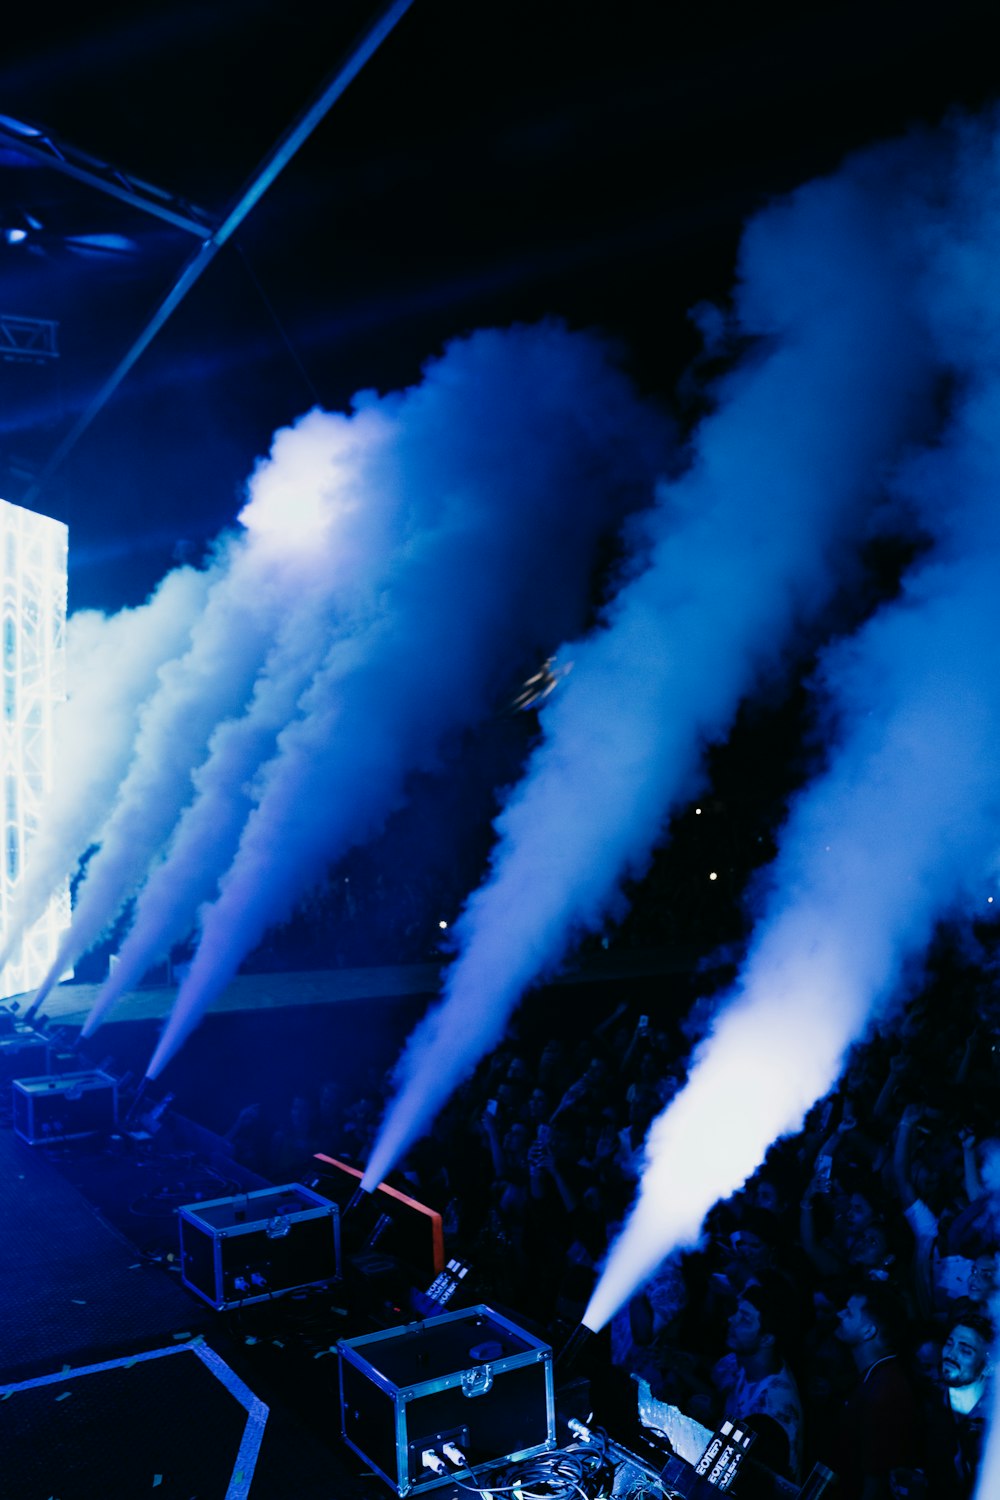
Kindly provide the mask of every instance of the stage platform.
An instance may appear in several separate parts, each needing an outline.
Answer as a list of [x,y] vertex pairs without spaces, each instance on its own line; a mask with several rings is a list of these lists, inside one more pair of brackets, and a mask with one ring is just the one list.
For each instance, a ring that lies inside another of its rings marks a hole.
[[114,1231],[43,1153],[22,1143],[9,1126],[0,1130],[0,1301],[4,1310],[0,1357],[0,1374],[7,1378],[38,1373],[53,1366],[172,1340],[177,1331],[190,1331],[193,1318],[196,1331],[207,1323],[177,1282],[143,1260],[136,1247]]
[[[158,1083],[177,1097],[161,1132],[138,1143],[131,1136],[31,1148],[0,1123],[0,1438],[3,1500],[99,1500],[151,1493],[193,1500],[372,1500],[393,1494],[341,1442],[336,1340],[408,1320],[369,1266],[361,1292],[341,1282],[218,1314],[182,1287],[178,1263],[177,1207],[257,1186],[226,1153],[224,1132],[243,1104],[260,1102],[262,1118],[280,1128],[292,1093],[317,1098],[320,1085],[339,1078],[345,1091],[393,1062],[410,1025],[437,990],[438,969],[426,967],[247,975],[236,980]],[[644,1012],[668,1006],[687,965],[663,955],[607,955],[533,997],[540,1007],[570,1003],[581,1017],[607,1015],[623,997]],[[139,1077],[176,990],[150,987],[130,994],[94,1043]],[[46,1012],[69,1029],[83,1021],[97,987],[67,983],[53,994]],[[462,1493],[448,1485],[434,1495],[454,1500]],[[316,1144],[336,1153],[336,1140]]]
[[[384,1075],[395,1065],[415,1024],[439,993],[440,969],[431,965],[302,972],[266,972],[240,975],[230,984],[156,1082],[150,1102],[169,1092],[177,1111],[222,1136],[231,1132],[241,1112],[252,1106],[258,1116],[256,1154],[243,1155],[244,1162],[268,1175],[280,1170],[267,1151],[277,1133],[287,1132],[294,1098],[305,1098],[316,1126],[314,1149],[332,1151],[336,1145],[319,1127],[319,1100],[332,1089],[342,1102],[362,1095],[377,1100]],[[624,1001],[635,1018],[642,1012],[669,1021],[689,1004],[691,964],[678,952],[611,951],[594,955],[584,964],[532,993],[524,1007],[526,1024],[545,1035],[564,1007],[571,1009],[583,1033],[602,1022]],[[104,1025],[78,1049],[79,1066],[110,1070],[117,1077],[141,1078],[155,1049],[161,1024],[174,1005],[177,986],[152,985],[127,993]],[[67,982],[51,993],[43,1012],[51,1032],[63,1028],[66,1047],[79,1046],[74,1034],[85,1021],[99,986]],[[31,998],[22,996],[22,1015]]]
[[73,1496],[78,1500],[131,1497],[155,1490],[161,1495],[244,1500],[255,1492],[254,1477],[269,1410],[203,1340],[67,1370],[4,1387],[0,1427],[4,1437],[4,1495]]
[[[419,965],[372,967],[301,972],[251,973],[236,976],[212,1005],[211,1013],[272,1010],[293,1007],[435,995],[439,990],[442,964],[428,963]],[[678,950],[614,950],[589,956],[587,960],[548,982],[555,988],[580,984],[601,984],[689,973],[694,957]],[[147,985],[125,992],[111,1016],[116,1021],[163,1019],[170,1012],[178,990],[178,984]],[[56,987],[45,1002],[44,1013],[63,1025],[82,1025],[100,991],[100,985],[68,981]],[[26,1009],[32,995],[12,996]]]
[[[219,1190],[212,1168],[151,1141],[124,1153],[120,1139],[31,1149],[0,1125],[0,1420],[0,1494],[4,1500],[130,1500],[146,1495],[179,1500],[392,1500],[395,1492],[342,1442],[336,1341],[408,1321],[414,1316],[372,1256],[361,1257],[365,1268],[345,1266],[345,1278],[218,1314],[182,1286],[177,1261],[176,1206]],[[463,1500],[469,1490],[455,1483],[433,1490],[436,1500]]]
[[296,1294],[228,1314],[217,1314],[182,1286],[177,1259],[176,1205],[218,1188],[201,1165],[147,1148],[128,1157],[112,1141],[46,1149],[26,1147],[7,1125],[0,1127],[0,1487],[3,1500],[132,1500],[146,1493],[181,1500],[369,1500],[387,1492],[339,1442],[339,1405],[333,1344],[351,1326],[342,1286]]

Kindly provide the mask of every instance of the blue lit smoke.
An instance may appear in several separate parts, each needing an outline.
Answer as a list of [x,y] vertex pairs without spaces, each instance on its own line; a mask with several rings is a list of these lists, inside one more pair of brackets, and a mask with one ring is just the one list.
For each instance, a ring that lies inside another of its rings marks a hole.
[[56,760],[43,823],[30,844],[30,857],[10,916],[7,943],[0,957],[1,969],[25,931],[41,916],[51,896],[96,840],[128,767],[141,709],[156,689],[158,669],[186,648],[194,622],[204,605],[209,577],[190,568],[179,568],[167,576],[144,605],[107,617],[95,611],[81,611],[70,617],[67,626],[67,700],[56,709]]
[[309,555],[269,546],[267,540],[249,532],[227,537],[220,544],[204,607],[193,625],[189,649],[160,667],[158,686],[142,707],[128,771],[117,789],[115,803],[96,836],[97,848],[78,887],[71,925],[35,1000],[40,1003],[64,971],[106,931],[149,869],[191,795],[191,770],[203,759],[214,725],[246,703],[289,594],[302,584],[295,562]]
[[131,927],[84,1026],[82,1035],[89,1036],[105,1021],[119,997],[140,981],[145,972],[193,929],[200,905],[214,894],[218,880],[235,853],[242,829],[252,805],[249,782],[259,765],[274,752],[278,733],[295,711],[296,703],[318,661],[318,653],[303,641],[302,648],[272,651],[256,684],[246,715],[225,721],[212,733],[207,760],[192,773],[194,799],[183,811],[172,834],[165,857],[151,869],[137,899]]
[[903,465],[896,483],[920,530],[934,539],[934,550],[907,577],[898,600],[882,607],[856,635],[827,651],[819,676],[828,707],[831,747],[826,771],[797,799],[783,832],[744,969],[694,1063],[687,1086],[652,1126],[638,1202],[611,1254],[584,1318],[589,1327],[599,1329],[673,1248],[694,1240],[710,1205],[743,1183],[776,1137],[798,1127],[809,1105],[836,1081],[846,1049],[880,1008],[895,1000],[908,967],[922,956],[939,919],[968,908],[993,872],[1000,835],[1000,680],[990,647],[1000,629],[1000,509],[1000,302],[993,269],[1000,222],[1000,174],[992,130],[970,127],[959,135],[956,178],[947,214],[928,215],[920,238],[923,298],[940,361],[953,374],[954,410],[939,440]]
[[460,955],[447,973],[442,1000],[412,1035],[399,1068],[400,1087],[367,1166],[365,1185],[372,1188],[427,1126],[456,1084],[501,1036],[511,1010],[527,987],[552,971],[583,932],[597,930],[620,903],[623,881],[641,874],[671,815],[699,788],[706,746],[725,738],[741,700],[802,647],[851,564],[880,499],[883,472],[923,416],[933,366],[912,302],[910,174],[915,150],[904,147],[872,153],[760,214],[745,233],[729,336],[754,339],[744,358],[714,390],[715,409],[694,434],[687,471],[661,488],[627,581],[606,609],[598,630],[561,653],[574,670],[542,713],[543,740],[496,824],[499,837],[488,881],[469,901],[455,930]]
[[[361,398],[352,418],[315,412],[276,436],[271,460],[257,467],[241,517],[245,529],[219,541],[203,608],[192,626],[190,648],[162,666],[156,690],[142,708],[129,766],[95,841],[99,845],[80,884],[70,928],[35,1000],[39,1004],[67,966],[106,931],[126,902],[148,878],[151,883],[134,944],[130,944],[123,976],[137,977],[173,937],[185,935],[200,901],[211,894],[251,803],[241,787],[273,750],[282,710],[289,715],[325,650],[331,631],[357,630],[358,616],[376,608],[380,570],[396,542],[399,485],[387,416],[396,398],[388,398],[384,412]],[[161,874],[165,847],[174,834],[167,875]],[[101,1009],[90,1030],[111,1005],[102,997]],[[181,829],[177,823],[196,800]]]
[[781,837],[781,851],[773,872],[775,887],[738,984],[691,1070],[688,1085],[652,1128],[639,1202],[612,1255],[586,1316],[587,1326],[600,1327],[678,1244],[694,1241],[708,1208],[745,1182],[776,1137],[798,1127],[808,1107],[837,1080],[844,1052],[900,978],[905,959],[924,950],[939,916],[983,879],[1000,831],[995,769],[1000,729],[1000,679],[985,670],[981,641],[1000,626],[999,553],[970,564],[931,568],[912,581],[898,607],[881,613],[842,656],[826,669],[840,699],[862,714],[825,775],[801,798]]
[[240,516],[255,535],[288,547],[308,546],[310,571],[284,599],[280,620],[244,713],[222,721],[212,731],[206,759],[191,772],[192,798],[176,822],[164,858],[153,866],[139,894],[129,934],[83,1028],[88,1036],[104,1021],[120,995],[141,979],[147,968],[193,929],[199,906],[214,895],[219,878],[236,852],[242,828],[253,804],[251,782],[259,767],[274,755],[279,731],[292,718],[333,637],[357,633],[378,608],[379,590],[399,542],[418,523],[394,468],[395,426],[385,412],[372,406],[349,417],[315,411],[276,435],[269,460],[258,465],[249,485],[249,500]]
[[284,917],[335,857],[376,834],[405,797],[408,775],[435,766],[442,741],[494,711],[519,671],[581,624],[586,615],[596,542],[628,512],[647,502],[669,454],[668,424],[639,401],[600,341],[548,326],[481,333],[451,346],[445,358],[427,367],[423,383],[400,396],[359,398],[359,412],[382,410],[395,427],[395,471],[408,499],[409,521],[389,560],[375,610],[358,630],[335,633],[322,663],[299,701],[296,714],[277,736],[275,753],[253,778],[251,810],[216,898],[200,913],[200,943],[148,1072],[155,1077],[267,928]]

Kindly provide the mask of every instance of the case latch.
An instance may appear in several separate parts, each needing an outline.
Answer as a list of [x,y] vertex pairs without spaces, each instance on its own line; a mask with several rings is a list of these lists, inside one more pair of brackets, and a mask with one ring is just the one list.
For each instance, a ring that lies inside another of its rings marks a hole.
[[465,1370],[461,1377],[461,1388],[464,1396],[471,1398],[484,1395],[492,1388],[494,1376],[492,1367],[488,1362]]

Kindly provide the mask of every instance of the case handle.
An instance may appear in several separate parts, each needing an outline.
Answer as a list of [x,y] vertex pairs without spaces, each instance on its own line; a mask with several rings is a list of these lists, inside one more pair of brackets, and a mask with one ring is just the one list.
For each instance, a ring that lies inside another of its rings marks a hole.
[[461,1375],[461,1387],[463,1395],[468,1398],[478,1397],[486,1394],[492,1388],[494,1376],[492,1367],[488,1362],[465,1370]]

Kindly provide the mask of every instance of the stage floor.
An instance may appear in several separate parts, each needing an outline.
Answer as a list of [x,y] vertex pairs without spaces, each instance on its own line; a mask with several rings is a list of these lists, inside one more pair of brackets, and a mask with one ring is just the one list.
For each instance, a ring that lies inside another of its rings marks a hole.
[[[442,964],[428,963],[419,965],[371,967],[298,972],[251,973],[236,976],[212,1005],[212,1012],[259,1011],[371,999],[397,999],[438,993]],[[584,962],[547,983],[556,986],[613,982],[689,973],[693,958],[684,952],[657,950],[614,950],[589,956]],[[117,1021],[161,1019],[170,1013],[178,990],[176,982],[127,990],[109,1018]],[[82,1025],[100,991],[100,985],[68,981],[53,989],[43,1009],[53,1020],[66,1025]],[[23,1009],[31,1002],[31,993],[16,998]]]
[[[247,1500],[376,1500],[393,1494],[340,1440],[337,1340],[409,1320],[403,1306],[372,1308],[384,1291],[341,1283],[219,1315],[180,1284],[176,1209],[185,1203],[230,1195],[246,1185],[226,1180],[241,1170],[168,1129],[143,1144],[122,1136],[116,1141],[30,1148],[0,1122],[0,1443],[3,1500],[103,1500],[155,1492],[185,1500],[239,1500],[240,1413],[216,1390],[192,1406],[187,1370],[204,1383],[200,1350],[217,1357],[267,1413]],[[400,1025],[438,986],[438,969],[428,966],[246,975],[233,982],[176,1064],[177,1104],[222,1133],[243,1104],[270,1098],[278,1121],[286,1097],[332,1076],[335,1059],[357,1074],[369,1001],[375,1001],[377,1038],[395,1012]],[[125,995],[105,1043],[134,1070],[145,1063],[156,1023],[171,1009],[177,988],[162,986]],[[618,980],[636,980],[636,993],[660,994],[664,976],[684,972],[684,961],[659,954],[606,955],[555,986],[613,982],[601,1003],[614,1006]],[[46,1008],[55,1023],[80,1024],[98,987],[68,983],[55,990]],[[437,1500],[458,1500],[460,1489],[435,1489]],[[349,1047],[338,1041],[342,1023],[355,1028]],[[218,1120],[197,1112],[196,1102],[211,1104]]]
[[31,1149],[7,1125],[0,1127],[0,1439],[2,1500],[127,1500],[148,1493],[185,1500],[367,1500],[388,1492],[340,1445],[336,1361],[330,1350],[347,1318],[342,1287],[287,1297],[229,1314],[219,1314],[186,1290],[180,1281],[175,1206],[225,1189],[198,1163],[146,1153],[124,1158],[95,1144]]

